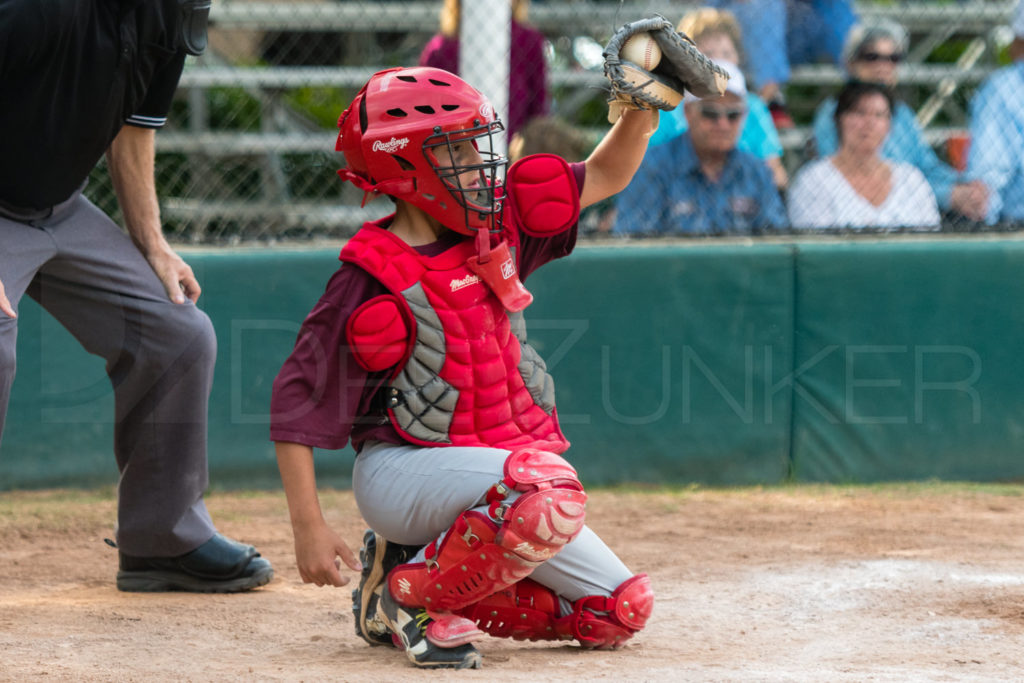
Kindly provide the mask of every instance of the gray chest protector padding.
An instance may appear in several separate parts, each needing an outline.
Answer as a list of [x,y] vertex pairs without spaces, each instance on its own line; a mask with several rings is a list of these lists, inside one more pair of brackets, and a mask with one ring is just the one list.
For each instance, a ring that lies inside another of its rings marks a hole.
[[[416,337],[410,358],[392,382],[389,391],[388,404],[399,427],[407,434],[420,441],[436,443],[451,443],[450,428],[460,393],[458,389],[440,376],[446,358],[446,337],[439,316],[430,304],[420,282],[401,292],[416,322]],[[521,358],[517,367],[527,389],[537,405],[550,415],[554,408],[554,383],[547,371],[543,360],[535,350],[527,344],[525,322],[521,312],[509,316],[512,331],[520,342]]]

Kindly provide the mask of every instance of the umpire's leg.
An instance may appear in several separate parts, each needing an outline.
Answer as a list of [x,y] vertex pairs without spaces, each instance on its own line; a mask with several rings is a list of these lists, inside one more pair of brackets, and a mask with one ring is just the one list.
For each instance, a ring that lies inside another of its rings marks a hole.
[[[21,298],[41,265],[54,256],[56,249],[51,239],[44,231],[25,222],[21,216],[17,217],[0,207],[0,282],[4,283],[5,293],[17,313]],[[3,432],[8,404],[16,367],[17,320],[0,312],[0,439]]]
[[41,225],[56,247],[56,255],[42,266],[27,292],[63,324],[89,352],[103,357],[115,394],[115,453],[120,472],[117,544],[125,554],[144,557],[181,555],[209,540],[216,532],[201,497],[208,481],[206,443],[208,401],[217,346],[210,319],[190,302],[174,305],[149,265],[122,230],[84,197],[80,197]]

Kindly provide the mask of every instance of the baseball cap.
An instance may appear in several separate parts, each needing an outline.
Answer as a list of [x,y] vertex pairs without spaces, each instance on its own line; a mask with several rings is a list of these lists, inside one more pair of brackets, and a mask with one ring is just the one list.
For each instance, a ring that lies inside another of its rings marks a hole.
[[[726,93],[734,94],[742,99],[746,99],[747,91],[745,78],[742,72],[736,64],[724,60],[712,59],[711,61],[722,68],[728,73],[729,77],[726,87]],[[684,103],[693,102],[701,99],[687,91],[684,99]]]

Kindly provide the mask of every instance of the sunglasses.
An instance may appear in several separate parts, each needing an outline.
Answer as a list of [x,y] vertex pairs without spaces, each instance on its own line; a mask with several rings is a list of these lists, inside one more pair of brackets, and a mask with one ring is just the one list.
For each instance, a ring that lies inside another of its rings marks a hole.
[[898,64],[902,62],[905,57],[900,53],[883,54],[875,52],[867,52],[862,54],[858,57],[857,61],[861,61],[871,63],[883,61],[887,61],[893,64]]
[[747,111],[741,108],[735,109],[721,109],[710,106],[701,106],[700,113],[703,119],[713,122],[717,122],[721,118],[726,118],[731,123],[737,122]]

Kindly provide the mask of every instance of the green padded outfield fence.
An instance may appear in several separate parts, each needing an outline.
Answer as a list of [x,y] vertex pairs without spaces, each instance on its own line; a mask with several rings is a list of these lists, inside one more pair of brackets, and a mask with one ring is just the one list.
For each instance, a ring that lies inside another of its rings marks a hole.
[[[726,485],[805,481],[860,482],[900,479],[1010,480],[1024,478],[1024,400],[1021,343],[1024,338],[1024,242],[1012,238],[933,238],[892,240],[836,239],[764,242],[616,243],[578,248],[572,257],[544,268],[527,282],[537,299],[527,312],[531,338],[556,376],[561,423],[573,446],[568,455],[588,486],[626,482]],[[204,287],[200,304],[215,323],[219,344],[217,371],[210,406],[210,478],[217,487],[273,486],[278,484],[267,416],[272,380],[292,345],[301,322],[338,265],[336,247],[301,250],[196,251],[186,254]],[[100,360],[85,353],[54,320],[28,300],[21,304],[17,374],[0,455],[0,489],[97,484],[117,481],[112,452],[112,394]],[[316,455],[321,481],[347,486],[353,455],[349,449]]]

